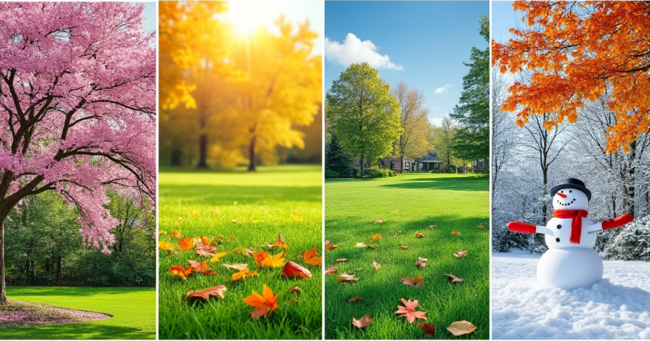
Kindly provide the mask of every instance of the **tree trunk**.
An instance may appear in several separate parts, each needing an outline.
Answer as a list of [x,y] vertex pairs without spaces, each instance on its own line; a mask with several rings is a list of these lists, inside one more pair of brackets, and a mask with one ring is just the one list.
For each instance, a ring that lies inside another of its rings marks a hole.
[[257,136],[253,134],[249,147],[249,162],[248,171],[256,171],[255,157],[256,151],[255,153],[256,141]]
[[207,151],[208,137],[205,133],[200,136],[199,161],[197,167],[198,168],[208,169],[207,160]]
[[364,158],[362,155],[360,158],[360,176],[362,180],[364,177]]
[[4,221],[7,216],[2,216],[0,219],[0,305],[5,305],[8,303],[6,295],[6,291],[5,260],[5,253],[4,240],[5,232]]
[[57,257],[56,268],[56,279],[57,285],[59,284],[61,271],[62,263],[62,257]]

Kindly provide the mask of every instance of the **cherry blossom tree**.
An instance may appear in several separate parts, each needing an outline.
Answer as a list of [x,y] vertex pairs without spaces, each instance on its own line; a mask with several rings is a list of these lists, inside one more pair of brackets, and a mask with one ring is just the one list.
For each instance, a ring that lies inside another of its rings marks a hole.
[[10,212],[22,198],[55,189],[71,207],[76,206],[80,214],[79,221],[84,241],[107,252],[115,237],[108,231],[119,224],[104,206],[110,201],[105,193],[108,189],[135,194],[140,201],[147,196],[152,204],[155,200],[156,62],[155,33],[144,33],[142,26],[143,6],[112,2],[20,3],[0,3],[0,120],[0,230],[0,304],[6,304],[4,256],[4,222]]

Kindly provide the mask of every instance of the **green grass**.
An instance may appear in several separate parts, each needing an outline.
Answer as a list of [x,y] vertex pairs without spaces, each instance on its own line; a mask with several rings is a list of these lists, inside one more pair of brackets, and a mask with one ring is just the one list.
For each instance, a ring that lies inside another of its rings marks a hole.
[[[424,338],[423,330],[416,325],[420,322],[432,324],[436,327],[435,339],[470,338],[489,339],[489,187],[488,176],[417,173],[372,180],[343,179],[326,180],[326,238],[339,247],[326,254],[326,267],[338,266],[338,273],[354,273],[359,279],[357,283],[337,283],[337,275],[326,275],[326,339],[401,339]],[[409,324],[406,319],[394,315],[401,298],[419,300],[419,310],[426,311],[428,320]],[[452,323],[465,319],[479,328],[469,336],[455,337],[445,329]],[[350,325],[353,317],[358,318],[371,314],[372,323],[364,331]],[[405,286],[399,278],[417,276],[424,277],[424,284],[419,287]],[[357,241],[369,245],[373,234],[383,234],[383,239],[372,244],[378,246],[375,250],[354,247]],[[417,257],[429,258],[429,265],[421,269],[415,268]],[[466,280],[461,284],[452,284],[446,276],[448,272]],[[454,258],[453,253],[460,250],[468,250],[468,256],[461,259]],[[348,305],[348,299],[361,296],[361,301]],[[382,265],[378,273],[372,265],[373,259]],[[420,239],[414,238],[417,230],[426,236]],[[336,258],[347,258],[348,262],[336,263]],[[451,236],[453,230],[462,232],[460,236]],[[481,224],[486,226],[485,230],[476,229]],[[408,245],[409,249],[400,249],[401,244]],[[373,224],[378,219],[384,220],[382,224]],[[436,225],[436,229],[429,229],[428,225]]]
[[[318,255],[322,255],[322,191],[320,166],[279,166],[275,167],[261,167],[254,173],[239,171],[217,172],[164,169],[160,175],[160,204],[159,227],[168,234],[178,228],[182,236],[220,236],[237,239],[216,247],[219,252],[229,251],[237,247],[252,247],[260,251],[261,245],[276,241],[279,231],[290,246],[286,260],[294,261],[308,268],[313,278],[304,280],[286,280],[281,277],[282,268],[262,268],[258,276],[231,283],[232,272],[220,264],[247,263],[252,271],[258,268],[252,257],[247,258],[240,253],[231,253],[213,265],[218,274],[213,276],[193,275],[184,282],[166,272],[173,265],[189,266],[187,259],[198,259],[192,250],[169,254],[161,251],[159,257],[159,326],[161,339],[197,338],[204,339],[289,339],[320,338],[322,330],[322,303],[321,299],[322,271],[320,267],[307,265],[295,258],[298,253],[318,245]],[[248,317],[253,309],[241,300],[255,292],[262,293],[263,284],[267,284],[279,298],[280,308],[272,312],[268,318],[252,320]],[[224,284],[227,288],[224,299],[212,298],[208,303],[185,300],[186,292],[211,287]],[[288,291],[294,283],[303,290],[298,303],[289,302],[297,295]],[[210,213],[217,208],[221,214],[217,217]],[[195,216],[191,215],[192,210],[199,213]],[[179,218],[187,219],[179,224]],[[281,251],[269,251],[273,255]],[[295,220],[294,213],[301,217]]]
[[155,323],[156,313],[154,288],[107,288],[85,287],[7,287],[7,295],[10,300],[24,301],[66,308],[99,312],[111,314],[113,318],[76,324],[54,325],[38,325],[26,327],[0,328],[0,339],[155,339]]

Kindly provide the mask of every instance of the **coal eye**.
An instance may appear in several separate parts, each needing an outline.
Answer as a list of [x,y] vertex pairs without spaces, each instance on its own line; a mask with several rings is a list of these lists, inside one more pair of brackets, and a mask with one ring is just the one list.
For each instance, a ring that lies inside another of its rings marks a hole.
[[572,193],[571,189],[569,192],[570,193]]
[[563,191],[560,191],[560,193],[563,193]]

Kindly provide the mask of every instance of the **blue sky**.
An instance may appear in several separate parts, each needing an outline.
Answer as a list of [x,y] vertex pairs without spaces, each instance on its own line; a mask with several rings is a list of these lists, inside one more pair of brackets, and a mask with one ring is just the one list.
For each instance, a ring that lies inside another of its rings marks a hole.
[[491,29],[492,39],[498,42],[505,42],[513,36],[508,32],[510,28],[520,28],[524,26],[521,20],[523,12],[518,11],[516,12],[512,9],[513,1],[494,1],[492,4],[492,12]]
[[462,90],[462,78],[470,69],[462,64],[468,62],[472,45],[484,49],[488,44],[479,34],[479,19],[481,14],[487,15],[489,11],[488,1],[407,1],[403,2],[375,1],[325,1],[325,35],[326,39],[325,82],[326,91],[330,88],[332,83],[350,63],[364,59],[377,68],[381,78],[395,86],[401,81],[422,92],[430,109],[430,120],[437,124],[445,114],[453,111]]
[[131,4],[138,4],[142,3],[145,4],[145,8],[143,12],[143,27],[145,32],[149,32],[154,31],[157,27],[156,12],[157,14],[156,2],[131,2]]

